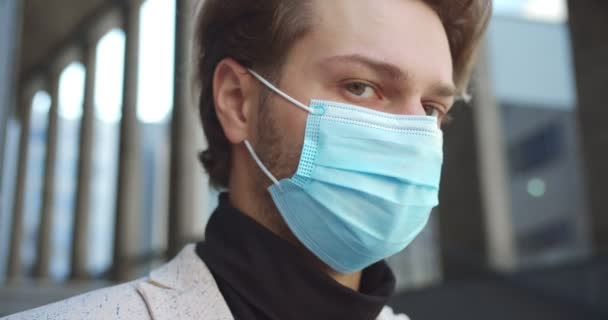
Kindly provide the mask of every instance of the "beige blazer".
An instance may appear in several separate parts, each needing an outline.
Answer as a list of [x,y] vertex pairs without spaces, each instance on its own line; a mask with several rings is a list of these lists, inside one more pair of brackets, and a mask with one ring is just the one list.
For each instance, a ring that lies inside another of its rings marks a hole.
[[[159,268],[151,272],[148,277],[112,287],[98,290],[45,306],[6,317],[0,320],[34,319],[71,320],[82,319],[163,320],[168,319],[175,320],[179,319],[214,320],[230,320],[234,319],[214,280],[212,275],[206,265],[196,254],[194,245],[190,244],[183,249],[177,257]],[[406,315],[395,315],[391,309],[386,307],[377,320],[409,320]]]

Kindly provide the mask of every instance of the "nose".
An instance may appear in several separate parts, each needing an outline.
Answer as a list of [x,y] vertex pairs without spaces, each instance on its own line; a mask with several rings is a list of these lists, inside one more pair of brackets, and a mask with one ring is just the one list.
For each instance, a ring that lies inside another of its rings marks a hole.
[[422,116],[427,115],[424,106],[422,102],[422,97],[413,95],[411,97],[407,97],[407,99],[403,101],[399,102],[399,106],[396,106],[394,110],[398,110],[398,114],[403,115],[409,115]]

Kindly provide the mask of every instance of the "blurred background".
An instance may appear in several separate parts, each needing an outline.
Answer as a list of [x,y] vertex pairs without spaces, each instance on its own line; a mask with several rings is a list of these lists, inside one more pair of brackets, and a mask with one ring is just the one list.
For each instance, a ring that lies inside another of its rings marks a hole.
[[[52,302],[89,290],[140,277],[176,254],[185,243],[204,239],[204,225],[217,202],[217,190],[208,187],[207,178],[195,155],[206,146],[196,111],[192,85],[191,46],[194,0],[0,0],[0,316]],[[495,0],[493,18],[479,57],[471,89],[472,103],[454,106],[454,121],[445,128],[446,157],[439,206],[424,233],[407,250],[388,260],[398,276],[398,293],[390,305],[418,319],[608,319],[608,206],[604,184],[608,179],[608,109],[604,104],[608,93],[608,3],[604,0]]]

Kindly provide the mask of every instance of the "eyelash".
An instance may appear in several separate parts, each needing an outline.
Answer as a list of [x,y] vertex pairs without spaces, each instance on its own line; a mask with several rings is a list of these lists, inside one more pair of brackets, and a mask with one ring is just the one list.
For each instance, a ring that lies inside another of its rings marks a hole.
[[356,95],[350,91],[348,87],[351,85],[360,85],[364,86],[373,90],[377,98],[382,99],[382,96],[377,87],[373,84],[365,81],[360,80],[356,80],[352,79],[354,80],[345,80],[342,85],[342,88],[348,92],[353,95]]

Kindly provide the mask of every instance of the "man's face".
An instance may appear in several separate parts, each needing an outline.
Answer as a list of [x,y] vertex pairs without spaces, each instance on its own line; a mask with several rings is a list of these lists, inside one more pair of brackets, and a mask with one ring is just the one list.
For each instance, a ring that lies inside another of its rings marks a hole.
[[[420,0],[313,0],[313,26],[310,32],[296,42],[289,52],[278,83],[279,89],[307,105],[312,98],[349,103],[393,114],[434,115],[440,119],[449,109],[453,103],[452,60],[446,34],[437,13]],[[292,176],[297,169],[308,113],[271,93],[260,107],[261,116],[252,134],[258,137],[257,152],[278,179]],[[261,85],[259,90],[268,90]]]

